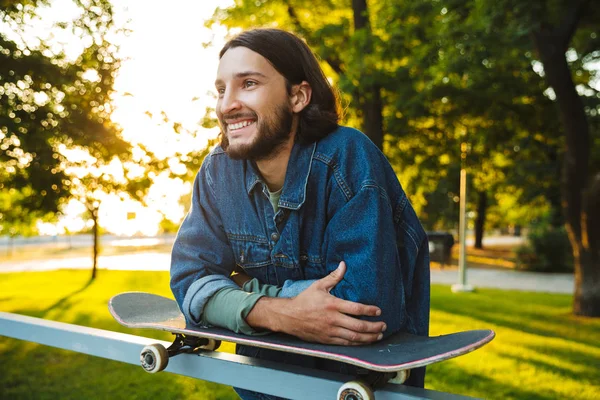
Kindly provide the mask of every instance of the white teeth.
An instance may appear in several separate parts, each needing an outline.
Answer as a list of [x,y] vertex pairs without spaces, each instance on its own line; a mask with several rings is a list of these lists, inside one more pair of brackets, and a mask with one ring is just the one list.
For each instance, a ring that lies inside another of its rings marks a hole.
[[228,125],[230,130],[235,130],[240,129],[249,125],[253,123],[255,121],[251,121],[245,120],[247,121],[238,122],[240,123],[230,124]]

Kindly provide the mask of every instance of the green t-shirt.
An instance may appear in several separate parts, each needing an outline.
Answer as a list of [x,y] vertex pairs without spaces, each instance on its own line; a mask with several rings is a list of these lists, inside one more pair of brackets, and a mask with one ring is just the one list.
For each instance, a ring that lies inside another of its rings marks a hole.
[[274,210],[275,214],[278,212],[278,204],[282,191],[283,188],[281,188],[281,189],[275,192],[273,192],[269,191],[269,198]]

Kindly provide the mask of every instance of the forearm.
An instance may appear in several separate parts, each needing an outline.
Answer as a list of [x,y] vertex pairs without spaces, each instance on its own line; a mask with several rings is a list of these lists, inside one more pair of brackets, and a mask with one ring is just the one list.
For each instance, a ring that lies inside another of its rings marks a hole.
[[285,312],[290,304],[290,300],[285,298],[261,297],[256,303],[245,319],[247,324],[255,330],[266,330],[274,332],[282,332],[289,333],[289,322],[286,322],[286,317]]
[[289,299],[264,297],[257,301],[254,307],[246,317],[246,323],[255,329],[286,333],[311,342],[325,343],[346,345],[370,343],[381,338],[381,333],[386,327],[382,322],[372,322],[362,321],[354,317],[364,315],[375,316],[380,314],[379,308],[345,301],[334,297],[329,292],[343,277],[345,270],[345,264],[340,262],[340,267],[332,273],[314,283],[297,296]]

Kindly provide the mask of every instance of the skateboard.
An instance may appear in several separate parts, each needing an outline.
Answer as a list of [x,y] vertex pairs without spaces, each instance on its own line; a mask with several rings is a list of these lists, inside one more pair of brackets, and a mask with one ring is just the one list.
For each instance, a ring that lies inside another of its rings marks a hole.
[[170,332],[176,336],[173,344],[167,349],[160,344],[154,344],[144,347],[140,354],[141,365],[147,372],[154,373],[161,371],[167,366],[169,358],[184,353],[197,353],[216,350],[223,341],[338,361],[356,366],[368,371],[379,372],[377,382],[369,381],[359,377],[342,385],[338,393],[339,400],[369,400],[374,399],[373,389],[378,385],[388,383],[403,384],[408,377],[411,369],[425,366],[463,355],[479,348],[491,341],[496,334],[491,330],[473,330],[432,337],[418,336],[406,333],[397,333],[376,343],[360,346],[345,346],[310,343],[289,335],[275,333],[263,336],[248,336],[220,328],[191,326],[187,323],[175,300],[153,294],[140,292],[126,292],[112,297],[109,302],[109,311],[118,323],[130,328],[146,328]]

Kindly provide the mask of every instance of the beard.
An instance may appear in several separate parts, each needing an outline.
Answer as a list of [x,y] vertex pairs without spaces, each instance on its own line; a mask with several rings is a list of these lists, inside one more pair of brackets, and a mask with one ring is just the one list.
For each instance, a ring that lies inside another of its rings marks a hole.
[[275,156],[278,152],[279,148],[287,142],[291,133],[293,121],[293,113],[287,104],[283,104],[260,120],[258,120],[256,113],[248,114],[233,114],[227,117],[230,119],[249,117],[256,119],[257,129],[256,138],[249,144],[234,146],[230,146],[229,140],[227,136],[227,124],[221,118],[221,140],[220,145],[230,158],[237,160],[245,160],[256,161],[267,160]]

